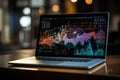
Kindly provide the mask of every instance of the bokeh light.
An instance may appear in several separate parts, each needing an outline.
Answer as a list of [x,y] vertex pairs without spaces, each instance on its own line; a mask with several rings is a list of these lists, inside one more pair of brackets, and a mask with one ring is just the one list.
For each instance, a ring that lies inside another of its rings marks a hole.
[[44,7],[40,7],[38,10],[39,14],[41,14],[45,13],[45,8]]
[[31,23],[31,17],[29,16],[23,16],[21,17],[19,22],[22,27],[29,27],[29,26]]
[[59,8],[60,9],[58,5],[56,5],[56,4],[52,6],[52,11],[55,12],[59,12]]
[[75,2],[74,3],[78,1],[76,0],[71,0],[71,2]]
[[85,0],[85,3],[89,5],[91,5],[93,2],[93,0]]
[[23,10],[23,14],[28,15],[31,13],[31,9],[29,7],[25,7]]

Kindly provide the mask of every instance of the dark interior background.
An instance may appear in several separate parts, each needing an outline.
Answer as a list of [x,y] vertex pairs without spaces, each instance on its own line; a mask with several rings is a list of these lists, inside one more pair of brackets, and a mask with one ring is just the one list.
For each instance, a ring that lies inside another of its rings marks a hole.
[[77,13],[86,12],[110,12],[110,22],[108,46],[108,55],[114,54],[118,54],[119,56],[120,42],[120,35],[119,37],[120,31],[120,9],[119,4],[120,6],[120,0],[0,0],[0,52],[7,51],[22,49],[34,49],[36,46],[36,42],[37,34],[39,23],[39,17],[43,14],[58,14],[62,13],[67,14]]

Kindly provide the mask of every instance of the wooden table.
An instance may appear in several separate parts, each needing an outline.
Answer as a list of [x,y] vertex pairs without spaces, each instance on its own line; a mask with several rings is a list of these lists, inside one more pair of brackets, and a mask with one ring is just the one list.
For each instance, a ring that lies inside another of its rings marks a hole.
[[[46,67],[24,66],[16,66],[8,64],[8,63],[10,60],[14,60],[28,57],[33,56],[34,56],[34,51],[35,53],[34,49],[31,49],[27,50],[22,50],[12,51],[4,52],[0,53],[1,54],[0,57],[0,75],[6,76],[10,76],[13,79],[21,80],[26,79],[24,80],[28,79],[41,80],[39,79],[44,80],[48,80],[48,79],[52,80],[50,79],[58,80],[60,79],[65,80],[69,79],[71,80],[75,80],[79,79],[77,80],[84,79],[95,80],[99,79],[100,80],[105,80],[105,78],[110,79],[117,79],[119,80],[120,78],[120,55],[111,55],[107,56],[107,58],[106,62],[99,65],[94,68],[90,69],[91,70],[86,70],[70,68],[66,68],[50,67]],[[5,77],[3,78],[7,78],[9,77]]]

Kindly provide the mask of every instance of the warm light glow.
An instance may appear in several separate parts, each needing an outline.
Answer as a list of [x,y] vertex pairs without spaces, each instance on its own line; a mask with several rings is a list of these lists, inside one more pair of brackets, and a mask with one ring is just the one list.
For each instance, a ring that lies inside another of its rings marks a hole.
[[42,6],[41,9],[40,7],[38,11],[39,13],[40,14],[46,13],[45,12],[45,10]]
[[77,2],[77,0],[71,0],[71,2]]
[[20,22],[19,20],[21,26],[23,27],[27,27],[31,24],[31,20],[30,16],[24,16],[20,18]]
[[28,7],[27,7],[23,9],[23,14],[28,15],[31,13],[31,9]]
[[67,14],[71,14],[76,13],[76,8],[75,4],[74,4],[69,0],[65,0],[65,3],[64,4],[66,9],[65,12]]
[[59,7],[58,5],[53,5],[52,8],[53,13],[54,12],[58,12],[60,8]]
[[93,3],[93,0],[85,0],[85,3],[89,5]]

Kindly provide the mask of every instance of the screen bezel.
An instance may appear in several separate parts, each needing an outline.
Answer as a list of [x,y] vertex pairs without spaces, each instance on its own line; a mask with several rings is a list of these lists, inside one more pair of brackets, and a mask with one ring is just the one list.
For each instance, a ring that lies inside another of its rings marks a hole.
[[41,15],[40,18],[39,27],[37,41],[36,49],[35,54],[36,57],[42,56],[46,56],[47,55],[42,55],[38,53],[38,49],[40,34],[39,36],[40,33],[42,21],[42,18],[55,18],[59,17],[57,18],[62,17],[74,17],[87,16],[105,16],[107,21],[106,20],[107,23],[106,28],[107,26],[105,33],[105,46],[104,51],[105,49],[104,54],[103,56],[85,56],[71,55],[73,56],[67,55],[58,55],[60,56],[56,55],[50,55],[46,57],[76,57],[89,58],[106,58],[107,52],[108,37],[109,21],[109,12],[89,12],[91,13],[86,13],[72,14],[55,14]]

